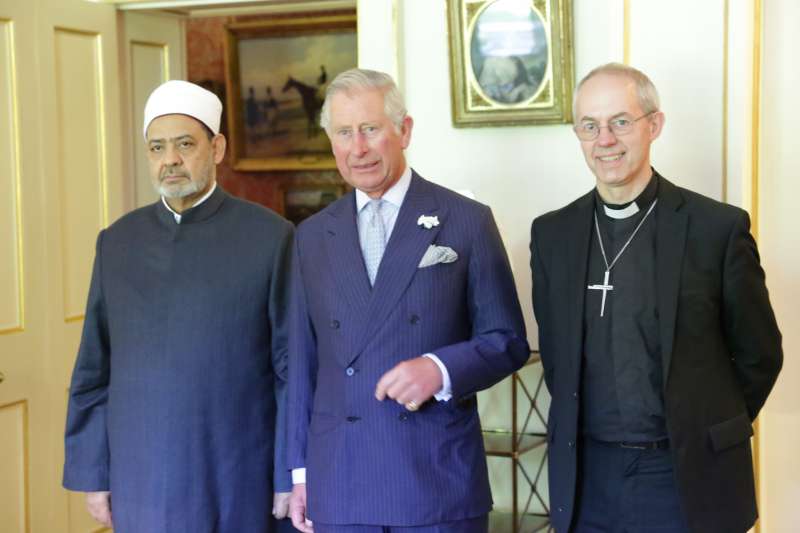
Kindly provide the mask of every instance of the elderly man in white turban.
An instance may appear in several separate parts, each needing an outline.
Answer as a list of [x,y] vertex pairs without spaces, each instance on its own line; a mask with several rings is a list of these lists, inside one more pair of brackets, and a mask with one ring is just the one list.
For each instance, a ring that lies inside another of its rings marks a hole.
[[293,234],[292,225],[267,209],[229,196],[216,183],[216,166],[223,158],[227,142],[219,129],[222,106],[215,94],[188,82],[170,81],[155,89],[145,107],[144,133],[152,181],[162,199],[126,215],[99,233],[83,332],[71,384],[66,428],[63,485],[70,490],[86,492],[89,511],[100,523],[113,526],[116,533],[263,533],[273,530],[273,515],[285,516],[291,482],[282,458],[287,352],[286,323],[287,277]]

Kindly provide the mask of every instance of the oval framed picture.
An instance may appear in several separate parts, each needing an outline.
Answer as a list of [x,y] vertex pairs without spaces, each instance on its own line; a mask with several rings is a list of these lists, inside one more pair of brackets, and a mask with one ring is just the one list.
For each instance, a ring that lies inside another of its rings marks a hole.
[[456,127],[571,123],[571,100],[573,80],[572,21],[570,0],[448,0],[448,14],[450,29],[450,54],[453,122]]

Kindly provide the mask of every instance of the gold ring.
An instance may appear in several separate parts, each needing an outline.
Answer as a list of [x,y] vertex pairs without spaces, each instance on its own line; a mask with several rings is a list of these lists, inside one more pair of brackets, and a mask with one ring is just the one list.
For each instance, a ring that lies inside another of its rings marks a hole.
[[405,404],[406,409],[409,411],[416,411],[419,409],[419,405],[413,399]]

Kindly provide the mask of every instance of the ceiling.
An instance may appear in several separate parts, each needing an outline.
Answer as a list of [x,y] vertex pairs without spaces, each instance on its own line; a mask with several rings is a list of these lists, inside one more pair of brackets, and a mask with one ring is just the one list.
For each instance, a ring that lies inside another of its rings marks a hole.
[[201,17],[254,14],[259,13],[279,13],[284,12],[354,8],[357,0],[86,0],[97,3],[114,4],[119,10],[128,11],[152,11],[165,12],[188,17]]

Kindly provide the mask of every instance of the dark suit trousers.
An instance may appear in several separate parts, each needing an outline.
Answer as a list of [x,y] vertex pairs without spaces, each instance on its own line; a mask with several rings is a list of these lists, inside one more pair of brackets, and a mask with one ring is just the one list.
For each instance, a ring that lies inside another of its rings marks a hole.
[[585,438],[581,441],[577,511],[571,531],[577,533],[688,533],[688,528],[681,509],[674,476],[670,450],[646,450],[626,448]]
[[476,518],[455,521],[431,525],[407,527],[363,525],[331,525],[314,523],[314,533],[488,533],[488,516],[484,516]]

